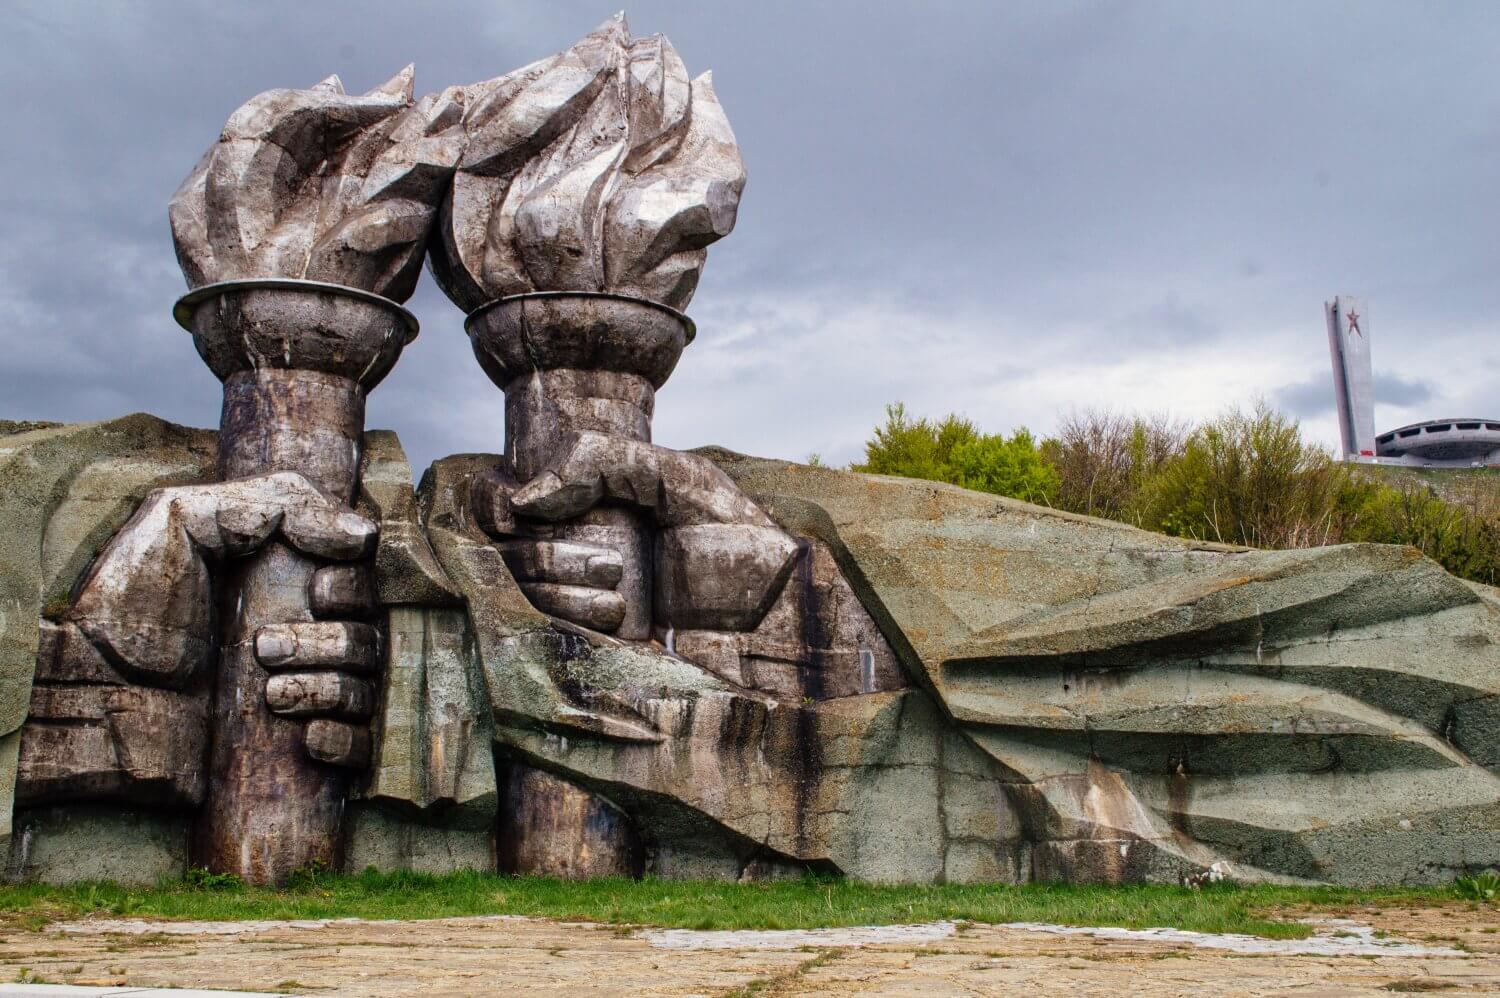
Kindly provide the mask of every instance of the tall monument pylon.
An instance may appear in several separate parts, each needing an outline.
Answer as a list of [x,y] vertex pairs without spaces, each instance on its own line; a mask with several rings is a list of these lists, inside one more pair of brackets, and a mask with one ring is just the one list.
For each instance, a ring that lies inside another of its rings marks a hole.
[[1346,460],[1368,460],[1376,457],[1376,438],[1373,419],[1373,385],[1369,337],[1369,318],[1366,301],[1346,296],[1337,296],[1325,305],[1326,326],[1334,376],[1335,396],[1343,454]]

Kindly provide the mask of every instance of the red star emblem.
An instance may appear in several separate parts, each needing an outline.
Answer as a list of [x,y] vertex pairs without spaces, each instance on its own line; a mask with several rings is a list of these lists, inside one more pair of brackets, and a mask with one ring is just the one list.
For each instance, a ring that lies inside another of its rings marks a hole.
[[1359,314],[1354,311],[1350,311],[1347,316],[1348,324],[1348,332],[1354,335],[1359,335],[1362,339],[1362,332],[1359,326]]

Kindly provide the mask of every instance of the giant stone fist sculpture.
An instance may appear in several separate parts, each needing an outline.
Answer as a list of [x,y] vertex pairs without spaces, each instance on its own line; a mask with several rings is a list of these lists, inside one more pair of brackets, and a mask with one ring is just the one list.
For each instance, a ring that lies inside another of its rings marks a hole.
[[[372,537],[347,508],[358,488],[366,394],[384,378],[416,331],[416,321],[398,304],[413,292],[435,214],[461,149],[462,89],[414,100],[410,67],[367,95],[349,96],[335,76],[307,90],[270,90],[241,106],[173,199],[170,215],[179,258],[191,289],[174,310],[210,369],[225,383],[217,466],[224,485],[206,492],[163,497],[97,576],[102,612],[152,587],[135,577],[152,546],[177,554],[185,600],[202,599],[207,573],[182,546],[218,541],[225,550],[217,582],[225,602],[214,681],[208,794],[195,841],[199,862],[258,881],[277,881],[302,865],[337,862],[350,767],[361,768],[368,757],[372,689],[354,674],[375,669],[379,644],[373,628],[312,619],[361,611],[370,587],[358,571],[329,571],[308,557],[337,552],[340,530],[367,547]],[[181,641],[188,656],[206,654],[211,622],[180,606],[164,637]]]
[[707,74],[690,82],[675,49],[662,37],[632,40],[623,17],[610,20],[568,51],[476,88],[462,123],[469,141],[444,208],[432,269],[451,298],[467,311],[476,357],[507,398],[506,464],[476,483],[475,502],[523,589],[538,608],[591,629],[636,641],[679,629],[749,631],[765,616],[790,571],[796,544],[708,461],[649,443],[654,397],[696,329],[679,311],[691,299],[709,244],[731,231],[745,177],[737,147]]
[[380,633],[365,619],[374,611],[366,558],[373,552],[377,526],[319,491],[299,473],[282,472],[217,484],[161,489],[150,494],[130,522],[104,549],[83,582],[68,616],[127,678],[149,685],[185,688],[200,681],[220,648],[220,615],[214,605],[211,573],[218,564],[257,552],[275,535],[304,555],[332,563],[316,569],[305,597],[309,619],[246,628],[237,615],[244,605],[224,607],[225,641],[250,643],[258,663],[275,672],[264,688],[268,708],[287,717],[312,718],[305,746],[313,757],[339,765],[362,766],[368,758],[369,736],[364,724],[373,709],[373,690],[365,677],[379,668]]

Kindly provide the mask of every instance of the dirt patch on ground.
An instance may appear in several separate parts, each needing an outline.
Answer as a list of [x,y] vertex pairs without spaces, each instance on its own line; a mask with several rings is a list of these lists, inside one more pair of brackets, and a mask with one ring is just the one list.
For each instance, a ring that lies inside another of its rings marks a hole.
[[1289,918],[1316,918],[1318,936],[1341,943],[1348,953],[1247,952],[1207,947],[1192,936],[1060,933],[1046,929],[962,924],[795,936],[687,934],[509,917],[472,918],[409,922],[150,923],[103,920],[54,924],[39,932],[6,929],[0,936],[0,980],[17,980],[24,974],[55,983],[226,988],[309,994],[458,996],[479,993],[593,995],[1001,995],[1267,995],[1295,989],[1301,995],[1387,995],[1405,992],[1500,993],[1500,912],[1493,908],[1450,905],[1420,908],[1396,906],[1280,913]]

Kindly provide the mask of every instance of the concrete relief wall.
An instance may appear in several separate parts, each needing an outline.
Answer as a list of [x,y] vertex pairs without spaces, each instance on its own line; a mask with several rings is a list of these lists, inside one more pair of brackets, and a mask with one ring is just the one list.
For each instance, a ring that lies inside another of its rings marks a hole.
[[[708,73],[692,79],[666,39],[633,37],[617,17],[562,53],[498,78],[416,98],[411,70],[359,97],[332,78],[306,90],[268,90],[240,108],[171,202],[171,227],[190,290],[174,313],[225,390],[217,434],[137,416],[100,424],[0,426],[0,812],[11,877],[148,880],[196,865],[272,883],[307,865],[757,879],[819,871],[883,881],[1178,880],[1211,871],[1250,880],[1425,883],[1500,864],[1499,595],[1456,579],[1409,549],[1365,545],[1270,553],[1196,544],[945,486],[653,444],[655,397],[699,332],[685,310],[712,243],[732,230],[746,178],[737,145]],[[493,452],[440,459],[416,482],[394,433],[364,429],[364,402],[417,334],[405,308],[424,259],[465,318],[477,362],[505,397],[506,423]]]

